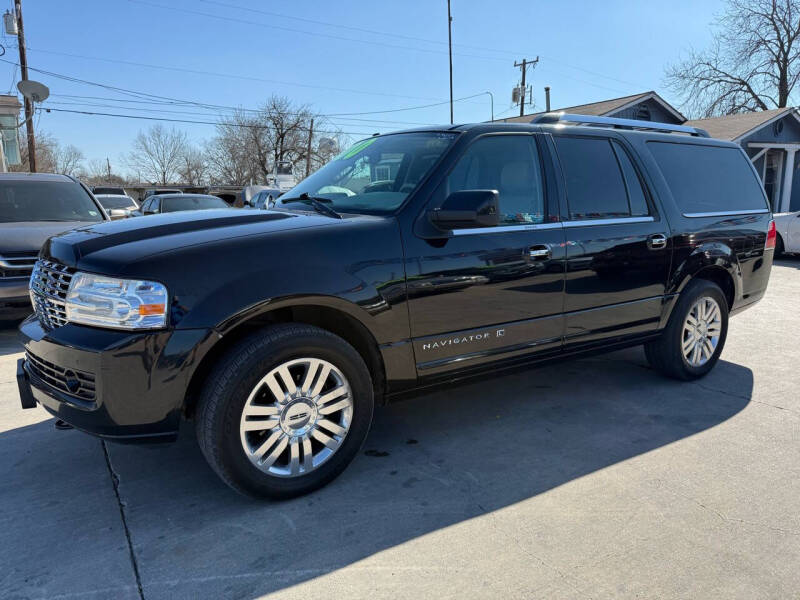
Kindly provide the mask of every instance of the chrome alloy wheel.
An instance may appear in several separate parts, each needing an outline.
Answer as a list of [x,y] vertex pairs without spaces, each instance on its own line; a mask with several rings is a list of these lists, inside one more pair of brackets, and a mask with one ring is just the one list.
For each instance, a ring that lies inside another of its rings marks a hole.
[[722,325],[720,307],[715,299],[705,296],[698,299],[690,310],[685,320],[682,332],[682,352],[688,364],[694,367],[699,367],[705,364],[713,355],[719,342]]
[[340,370],[325,360],[313,358],[301,358],[286,362],[273,369],[256,384],[245,403],[240,420],[240,435],[242,447],[250,461],[263,472],[280,477],[293,477],[307,474],[317,468],[334,454],[345,439],[352,421],[353,403],[350,385]]

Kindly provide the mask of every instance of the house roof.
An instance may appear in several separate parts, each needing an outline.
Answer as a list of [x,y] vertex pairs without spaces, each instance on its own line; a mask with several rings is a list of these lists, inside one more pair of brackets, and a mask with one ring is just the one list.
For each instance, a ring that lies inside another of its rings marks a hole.
[[786,107],[771,110],[743,113],[703,119],[686,121],[683,125],[697,127],[705,130],[714,138],[735,141],[751,132],[785,116],[791,113],[798,117],[793,107]]
[[[677,110],[664,100],[654,91],[643,92],[643,93],[591,103],[555,109],[552,111],[601,116],[606,116],[630,106],[651,98],[662,105],[670,112],[682,121],[684,118]],[[521,116],[506,118],[497,120],[503,122],[522,122],[527,123],[537,116],[545,113],[537,112]]]

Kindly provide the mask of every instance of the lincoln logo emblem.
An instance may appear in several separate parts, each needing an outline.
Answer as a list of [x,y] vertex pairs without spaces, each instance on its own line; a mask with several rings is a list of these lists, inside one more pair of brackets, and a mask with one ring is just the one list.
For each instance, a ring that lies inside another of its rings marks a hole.
[[307,412],[302,412],[300,413],[295,415],[289,416],[289,420],[293,422],[307,418],[308,414]]

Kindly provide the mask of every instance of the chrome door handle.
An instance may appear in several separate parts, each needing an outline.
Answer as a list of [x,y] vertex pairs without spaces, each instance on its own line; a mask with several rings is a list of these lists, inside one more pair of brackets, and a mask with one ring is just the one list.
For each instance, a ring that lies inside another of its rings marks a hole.
[[662,234],[654,234],[649,237],[647,241],[648,248],[652,250],[664,249],[667,245],[667,238]]
[[551,250],[549,246],[545,245],[538,245],[530,248],[529,253],[530,258],[536,260],[547,260],[551,258]]

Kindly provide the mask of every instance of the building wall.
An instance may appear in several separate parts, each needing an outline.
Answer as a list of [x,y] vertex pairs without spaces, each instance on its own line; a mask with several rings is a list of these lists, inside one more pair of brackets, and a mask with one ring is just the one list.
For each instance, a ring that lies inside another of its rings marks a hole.
[[[787,115],[778,121],[766,125],[738,141],[750,157],[758,153],[760,149],[747,147],[750,142],[776,143],[787,143],[800,144],[800,123],[793,115]],[[789,211],[800,211],[800,173],[797,168],[800,164],[800,152],[795,154],[794,169]],[[764,158],[763,156],[753,163],[758,173],[762,175]],[[782,183],[787,166],[784,159],[783,171],[780,175]],[[775,123],[781,123],[782,127],[776,128]]]

